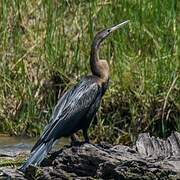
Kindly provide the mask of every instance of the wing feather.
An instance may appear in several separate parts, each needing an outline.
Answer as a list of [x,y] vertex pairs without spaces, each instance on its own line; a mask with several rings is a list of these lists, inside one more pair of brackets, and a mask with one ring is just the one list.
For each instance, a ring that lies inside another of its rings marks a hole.
[[48,140],[53,138],[57,138],[58,135],[62,135],[63,137],[63,133],[67,133],[71,130],[70,127],[76,126],[82,118],[88,111],[88,110],[93,103],[96,99],[97,95],[99,95],[99,87],[95,80],[93,79],[83,78],[78,84],[73,87],[62,96],[55,107],[53,112],[49,123],[46,127],[45,130],[33,148],[32,151],[37,147],[40,143],[48,141]]

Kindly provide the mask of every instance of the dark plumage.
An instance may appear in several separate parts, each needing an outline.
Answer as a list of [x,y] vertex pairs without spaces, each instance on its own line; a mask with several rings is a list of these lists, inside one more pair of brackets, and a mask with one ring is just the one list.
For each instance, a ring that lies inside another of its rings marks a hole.
[[104,60],[98,60],[97,50],[98,50],[100,44],[110,33],[118,28],[123,25],[127,23],[127,21],[111,28],[106,29],[98,33],[95,37],[92,44],[91,51],[90,63],[92,72],[93,75],[85,76],[81,81],[66,92],[59,100],[53,111],[49,124],[46,126],[44,131],[32,149],[30,156],[26,162],[21,166],[19,170],[24,172],[30,164],[39,165],[44,158],[51,149],[56,140],[62,137],[70,136],[74,133],[81,129],[83,130],[83,134],[84,136],[85,142],[89,142],[88,134],[87,131],[89,127],[91,122],[95,115],[100,105],[100,101],[106,90],[108,86],[109,76],[109,68],[108,63]]

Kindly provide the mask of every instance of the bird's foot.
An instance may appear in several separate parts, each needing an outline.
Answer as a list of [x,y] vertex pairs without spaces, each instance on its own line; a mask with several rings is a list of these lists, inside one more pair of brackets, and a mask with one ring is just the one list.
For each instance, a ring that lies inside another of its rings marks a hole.
[[81,146],[82,144],[82,142],[78,141],[72,141],[71,144],[71,146]]
[[92,143],[88,140],[86,140],[82,143],[86,144],[90,144]]
[[82,141],[84,142],[77,141],[73,141],[72,143],[71,141],[71,146],[80,146],[84,144],[92,144],[88,141]]

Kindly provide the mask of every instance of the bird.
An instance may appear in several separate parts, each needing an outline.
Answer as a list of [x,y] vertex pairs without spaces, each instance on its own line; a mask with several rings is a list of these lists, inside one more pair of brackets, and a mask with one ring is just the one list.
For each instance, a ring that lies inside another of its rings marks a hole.
[[88,129],[97,112],[100,105],[101,99],[108,87],[109,79],[109,66],[106,60],[99,59],[98,52],[101,43],[113,32],[129,22],[128,20],[118,24],[106,29],[102,30],[96,34],[92,42],[90,56],[90,66],[92,75],[88,75],[84,77],[76,84],[64,93],[64,94],[58,101],[53,111],[49,122],[46,126],[42,134],[31,150],[29,158],[25,162],[19,169],[21,172],[25,172],[29,165],[39,165],[46,156],[52,147],[59,138],[71,136],[71,140],[72,142],[76,140],[74,133],[82,129],[84,138],[84,143],[89,143]]

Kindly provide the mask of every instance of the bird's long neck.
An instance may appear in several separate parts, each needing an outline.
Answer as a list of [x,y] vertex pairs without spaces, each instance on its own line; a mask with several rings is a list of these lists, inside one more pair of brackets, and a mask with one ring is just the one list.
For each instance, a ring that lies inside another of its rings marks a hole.
[[92,74],[98,77],[99,78],[99,82],[101,83],[106,82],[109,78],[109,68],[108,64],[106,60],[99,60],[98,57],[98,52],[99,46],[102,41],[100,40],[96,40],[96,38],[95,38],[92,44],[91,51],[90,63]]
[[106,60],[99,60],[98,57],[98,51],[100,44],[102,41],[101,39],[96,40],[96,38],[95,38],[92,44],[91,50],[90,63],[92,74],[98,77],[100,83],[106,82],[109,78],[109,68],[108,64]]
[[90,65],[91,69],[93,75],[95,75],[99,77],[101,76],[100,71],[98,65],[98,49],[100,44],[95,38],[94,40],[91,47],[90,61]]

